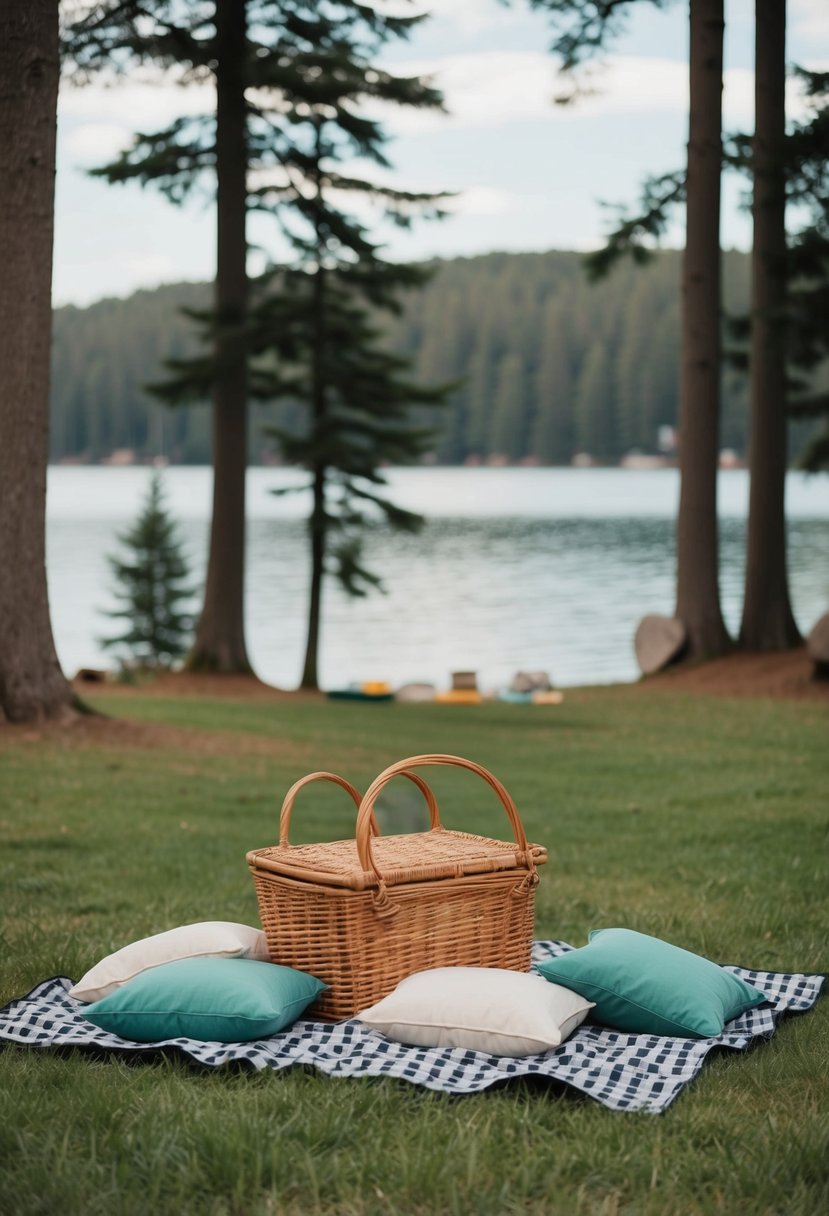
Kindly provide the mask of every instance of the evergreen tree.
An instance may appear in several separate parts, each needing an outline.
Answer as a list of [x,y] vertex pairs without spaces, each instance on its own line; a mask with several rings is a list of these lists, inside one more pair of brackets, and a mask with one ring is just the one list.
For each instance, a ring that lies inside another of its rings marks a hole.
[[535,456],[544,464],[568,464],[574,452],[572,403],[573,389],[570,367],[570,352],[571,344],[567,328],[569,314],[563,303],[554,298],[546,303],[543,311],[539,342],[540,347],[534,389],[534,410],[531,422],[529,453]]
[[[616,400],[616,425],[621,447],[626,451],[638,448],[649,451],[655,442],[655,434],[648,434],[643,416],[643,405],[646,382],[649,386],[653,378],[648,374],[656,349],[653,332],[654,316],[647,306],[650,301],[650,286],[645,275],[641,277],[630,302],[630,309],[625,318],[615,366]],[[649,349],[650,359],[643,358]],[[671,354],[676,357],[676,346]]]
[[[456,378],[458,368],[467,366],[472,345],[466,303],[460,290],[454,288],[443,295],[436,315],[430,317],[430,325],[424,335],[417,362],[418,377],[427,383],[446,383]],[[461,457],[467,420],[467,397],[462,383],[448,401],[445,413],[445,423],[437,440],[436,458],[442,463],[455,463]],[[398,344],[394,342],[394,349],[399,350]]]
[[829,326],[825,323],[829,312],[829,72],[813,72],[795,68],[793,73],[804,89],[807,112],[805,118],[793,126],[786,139],[786,178],[787,200],[805,217],[802,228],[791,236],[787,253],[787,352],[789,363],[788,410],[793,417],[814,420],[818,423],[798,460],[802,467],[814,472],[829,469]]
[[603,341],[597,340],[591,346],[581,372],[576,388],[574,410],[576,444],[579,451],[601,459],[606,459],[615,446],[613,434],[613,423],[614,407],[607,349]]
[[[731,322],[736,335],[751,338],[750,358],[737,351],[735,363],[749,368],[750,493],[745,593],[740,635],[740,645],[749,650],[781,649],[799,644],[800,636],[792,614],[787,575],[784,493],[787,456],[786,429],[787,397],[794,416],[829,416],[829,392],[820,390],[819,373],[827,368],[829,333],[825,321],[829,292],[829,178],[826,159],[829,148],[829,74],[795,71],[805,88],[812,112],[785,134],[785,2],[756,0],[755,135],[734,135],[727,140],[725,158],[729,167],[752,174],[753,252],[751,315]],[[625,252],[641,261],[650,257],[649,242],[664,231],[671,205],[688,197],[687,178],[681,171],[646,182],[640,215],[625,218],[592,263],[600,274]],[[798,204],[807,224],[787,242],[785,218],[786,200]],[[816,435],[805,462],[819,468],[821,441],[829,455],[829,428],[824,439]]]
[[786,433],[786,269],[785,60],[786,0],[755,0],[755,131],[752,146],[752,218],[753,222],[750,375],[750,483],[744,595],[739,641],[748,650],[773,650],[790,648],[802,641],[791,610],[786,563],[785,511]]
[[393,527],[412,530],[421,519],[391,503],[384,493],[383,465],[409,463],[433,446],[435,435],[410,417],[409,406],[441,404],[450,389],[421,388],[406,377],[408,360],[385,350],[374,313],[399,310],[399,292],[426,281],[426,269],[386,262],[362,222],[346,211],[342,199],[357,198],[379,204],[386,217],[406,226],[417,213],[437,214],[438,196],[407,193],[341,171],[340,164],[357,156],[386,167],[382,126],[358,111],[367,98],[408,106],[439,106],[440,95],[416,78],[398,78],[374,65],[374,32],[357,22],[343,26],[339,3],[296,6],[306,8],[301,80],[295,93],[287,93],[279,115],[290,124],[289,138],[279,152],[278,172],[257,190],[258,207],[275,217],[294,252],[294,260],[265,276],[252,311],[246,339],[253,357],[250,386],[260,399],[287,398],[304,406],[300,431],[273,428],[285,459],[308,470],[313,503],[308,525],[311,559],[307,641],[301,681],[302,688],[318,688],[318,656],[324,576],[332,567],[348,594],[362,595],[381,582],[362,560],[363,533],[378,513]]
[[[435,449],[440,464],[462,463],[473,451],[485,460],[491,454],[486,436],[498,361],[506,352],[523,352],[527,374],[523,391],[513,403],[515,432],[530,436],[525,452],[545,463],[568,464],[574,449],[572,435],[574,381],[595,336],[616,335],[608,351],[612,394],[616,402],[615,434],[602,435],[602,450],[617,460],[633,447],[653,452],[659,425],[676,425],[680,308],[680,252],[661,249],[644,270],[626,261],[619,264],[597,292],[583,280],[580,254],[560,252],[507,255],[526,286],[519,307],[515,294],[499,299],[506,285],[501,254],[460,258],[429,264],[436,272],[424,287],[401,293],[401,315],[378,313],[374,316],[388,350],[412,360],[412,378],[428,383],[444,378],[461,382],[442,415],[441,435]],[[52,381],[51,460],[84,457],[88,376],[96,363],[121,365],[123,377],[106,402],[112,448],[136,448],[136,459],[144,463],[161,453],[175,463],[208,464],[210,455],[210,411],[196,405],[169,410],[148,400],[140,387],[165,358],[187,358],[196,347],[179,307],[204,308],[210,285],[181,284],[79,308],[69,306],[56,310]],[[801,368],[797,385],[792,377],[800,343],[800,282],[788,277],[791,400],[825,401],[827,365],[819,360],[824,325],[818,290],[828,277],[818,258],[803,248],[805,285],[817,294],[803,295],[802,308],[815,340],[816,363]],[[726,365],[723,375],[722,447],[746,451],[746,374]],[[725,309],[734,315],[748,310],[748,255],[734,250],[723,258]],[[287,397],[279,403],[254,402],[261,420],[296,432],[301,422],[301,408]],[[251,429],[249,459],[260,464],[273,446],[257,426]],[[464,300],[463,325],[442,330],[457,297]],[[792,424],[791,439],[795,451],[808,437],[809,421]],[[541,421],[548,404],[544,383],[554,386],[554,414]],[[799,257],[800,237],[793,237],[788,259]],[[484,428],[475,444],[470,437],[480,421]],[[544,440],[555,432],[555,448],[547,450]],[[428,341],[428,361],[421,357]]]
[[[721,164],[721,110],[723,34],[723,0],[689,0],[690,51],[689,72],[690,107],[686,199],[686,245],[683,263],[682,341],[679,410],[681,488],[677,520],[677,615],[687,627],[689,656],[712,656],[727,651],[730,641],[722,618],[718,580],[718,544],[716,498],[720,396],[720,269],[719,224]],[[588,57],[602,50],[618,31],[636,0],[529,0],[532,7],[548,11],[557,35],[552,47],[567,71],[573,71]],[[605,266],[613,257],[593,260],[593,266]],[[662,0],[649,0],[660,8]]]
[[722,71],[724,26],[723,0],[690,0],[689,127],[686,190],[686,240],[682,274],[682,319],[678,430],[679,436],[680,492],[677,519],[676,615],[687,629],[687,656],[711,658],[724,653],[732,646],[722,615],[719,587],[719,542],[717,522],[717,482],[721,385],[721,256],[719,235],[722,161]]
[[641,447],[652,450],[658,439],[659,427],[675,424],[676,412],[673,406],[677,391],[677,353],[680,346],[679,332],[681,320],[677,309],[665,311],[660,319],[656,321],[651,336],[652,350],[641,383],[641,396],[639,414],[641,425]]
[[496,364],[496,336],[495,305],[491,297],[487,297],[484,306],[485,310],[478,329],[476,349],[469,362],[467,383],[468,403],[467,413],[468,421],[466,434],[465,455],[479,460],[489,453],[488,421],[491,416]]
[[195,644],[188,661],[195,669],[249,671],[244,632],[245,471],[247,460],[247,412],[248,394],[245,325],[249,288],[246,266],[249,170],[267,170],[285,163],[291,110],[301,104],[303,88],[312,98],[322,83],[309,74],[308,43],[327,19],[342,37],[382,43],[391,37],[405,37],[419,18],[396,16],[356,0],[156,0],[150,8],[140,0],[102,0],[78,17],[71,12],[64,39],[78,78],[84,79],[100,71],[126,72],[137,63],[177,70],[182,83],[214,80],[217,104],[213,115],[179,117],[166,130],[138,135],[130,149],[100,173],[113,183],[131,180],[154,184],[174,203],[181,203],[209,178],[215,182],[217,207],[217,269],[213,310],[201,316],[211,355],[176,368],[176,380],[158,389],[167,401],[177,402],[212,398],[214,494],[205,596]]
[[524,399],[525,373],[523,361],[519,353],[509,353],[502,356],[497,365],[489,430],[489,451],[495,456],[515,460],[524,455],[523,427],[517,424],[524,414],[521,408]]
[[195,668],[235,671],[249,670],[244,634],[245,470],[246,466],[247,400],[245,352],[237,337],[247,298],[246,180],[248,163],[246,87],[250,84],[249,69],[257,48],[249,44],[248,27],[254,8],[261,28],[266,28],[274,6],[252,0],[157,0],[149,7],[140,0],[103,0],[80,11],[69,9],[63,43],[76,80],[83,82],[100,72],[122,74],[146,64],[177,72],[183,83],[212,80],[216,88],[216,109],[212,115],[179,117],[165,130],[137,135],[132,146],[113,163],[96,171],[113,183],[133,180],[157,186],[170,201],[180,205],[208,175],[214,178],[217,202],[217,266],[211,334],[215,369],[203,397],[213,401],[213,506],[205,597],[191,661]]
[[50,618],[45,561],[46,474],[48,453],[49,367],[57,91],[59,72],[57,0],[31,0],[24,4],[0,4],[0,80],[3,84],[0,111],[0,237],[4,251],[0,290],[0,723],[64,717],[70,714],[74,695],[62,673],[55,650]]
[[143,508],[135,524],[118,538],[126,553],[125,557],[111,557],[109,561],[118,585],[116,596],[124,606],[107,614],[127,622],[126,631],[118,636],[102,639],[102,646],[124,653],[141,668],[167,668],[186,653],[192,634],[193,618],[183,607],[195,592],[189,584],[190,572],[175,526],[164,505],[162,475],[154,470]]

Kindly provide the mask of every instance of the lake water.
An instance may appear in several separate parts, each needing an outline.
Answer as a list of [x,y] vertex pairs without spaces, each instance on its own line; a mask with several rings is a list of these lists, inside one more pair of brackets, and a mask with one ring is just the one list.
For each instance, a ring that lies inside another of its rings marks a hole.
[[[429,681],[448,688],[451,670],[477,670],[482,689],[506,685],[518,669],[547,670],[557,686],[628,681],[639,677],[631,646],[636,624],[648,612],[671,614],[674,600],[675,522],[679,483],[676,470],[435,468],[389,471],[392,500],[426,515],[426,525],[416,537],[394,534],[379,526],[367,540],[366,563],[383,577],[389,593],[352,601],[330,580],[325,593],[320,668],[321,684],[332,689],[354,680]],[[117,535],[133,522],[145,497],[150,471],[142,468],[58,467],[49,470],[47,509],[47,559],[52,620],[58,653],[66,673],[112,663],[96,639],[119,629],[103,613],[114,605],[107,555],[118,552]],[[251,660],[260,677],[283,688],[297,686],[303,657],[308,570],[304,516],[309,506],[305,494],[274,497],[270,490],[302,480],[295,471],[255,468],[248,473],[247,643]],[[789,474],[787,485],[788,544],[792,603],[802,632],[829,607],[829,478]],[[726,623],[735,632],[741,609],[748,479],[743,470],[720,473],[721,585]],[[204,577],[212,476],[208,468],[178,467],[165,470],[166,498],[198,581]]]

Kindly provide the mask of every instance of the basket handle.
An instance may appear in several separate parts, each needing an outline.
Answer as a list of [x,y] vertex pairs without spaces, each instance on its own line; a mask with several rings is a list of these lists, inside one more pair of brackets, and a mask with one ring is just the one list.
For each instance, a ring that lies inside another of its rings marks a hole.
[[[355,833],[358,856],[363,870],[373,872],[381,886],[381,893],[386,889],[383,876],[377,866],[371,841],[372,834],[371,825],[374,820],[374,806],[381,791],[395,776],[406,775],[422,788],[425,784],[410,769],[427,765],[460,767],[469,770],[486,781],[495,792],[502,804],[512,827],[519,853],[525,862],[531,874],[535,873],[535,867],[523,825],[514,801],[502,783],[484,767],[468,759],[446,754],[430,754],[406,758],[388,767],[377,776],[364,795],[358,810]],[[432,791],[428,790],[427,800],[434,801]],[[440,820],[436,824],[433,817],[432,828],[440,827]]]
[[[293,784],[285,795],[280,813],[279,830],[279,847],[289,846],[289,831],[293,806],[296,797],[300,790],[310,783],[320,780],[328,781],[341,787],[348,793],[358,810],[361,804],[361,796],[358,790],[348,781],[332,772],[324,771],[317,771],[303,777]],[[366,830],[372,835],[378,835],[379,831],[374,814],[372,813]]]
[[[326,771],[319,771],[307,775],[295,782],[285,795],[280,814],[279,847],[289,846],[289,831],[294,801],[300,790],[314,781],[323,780],[331,782],[346,790],[359,811],[362,799],[358,790],[349,782],[335,773]],[[431,830],[440,830],[442,825],[436,799],[433,792],[423,778],[416,773],[404,771],[400,775],[405,776],[415,784],[424,796],[429,813]],[[371,836],[378,836],[380,832],[372,806],[367,830]]]

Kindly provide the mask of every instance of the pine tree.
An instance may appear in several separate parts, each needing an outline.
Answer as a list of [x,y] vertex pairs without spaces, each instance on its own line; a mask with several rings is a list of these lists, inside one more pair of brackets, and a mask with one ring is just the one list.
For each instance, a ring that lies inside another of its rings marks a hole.
[[[730,648],[719,599],[716,495],[720,398],[720,286],[719,213],[720,205],[723,0],[689,0],[690,55],[689,60],[690,105],[687,177],[674,191],[686,190],[686,246],[683,264],[683,312],[679,411],[681,487],[677,521],[677,614],[688,629],[688,656],[715,656]],[[637,0],[529,0],[532,7],[548,11],[556,34],[553,49],[567,72],[576,69],[585,59],[603,50],[620,29]],[[638,255],[641,248],[623,228],[607,251],[592,259],[593,269],[606,270],[617,255],[619,246]],[[649,213],[650,233],[665,229]],[[660,203],[668,186],[656,191]],[[659,8],[663,0],[648,0]],[[576,87],[569,99],[579,95]]]
[[[661,250],[644,274],[634,265],[621,264],[598,292],[583,281],[580,255],[568,252],[509,256],[527,285],[521,307],[499,298],[506,281],[493,254],[440,262],[425,288],[402,292],[400,317],[378,313],[375,318],[388,350],[411,359],[414,378],[427,383],[443,378],[461,381],[441,418],[441,435],[435,449],[440,464],[463,463],[474,451],[485,460],[490,453],[485,441],[498,360],[507,351],[525,351],[526,391],[513,416],[516,432],[529,435],[527,453],[546,463],[567,464],[573,454],[572,417],[574,378],[596,336],[616,335],[608,356],[616,408],[615,444],[602,435],[602,450],[616,460],[632,447],[652,451],[659,425],[675,425],[680,311],[678,250]],[[121,364],[125,375],[107,404],[112,447],[133,447],[142,462],[162,452],[175,463],[210,462],[210,410],[195,405],[172,410],[148,401],[139,388],[164,358],[188,358],[195,342],[179,307],[203,308],[210,285],[186,284],[139,292],[124,301],[105,301],[80,310],[69,305],[56,311],[53,355],[51,460],[81,456],[85,447],[86,374],[96,361]],[[724,368],[721,445],[742,452],[746,447],[745,372]],[[729,314],[744,313],[748,306],[748,255],[735,251],[724,256],[724,301]],[[802,383],[789,389],[819,407],[829,366],[803,367]],[[286,399],[279,405],[258,405],[261,418],[297,431],[302,408]],[[828,280],[819,256],[803,248],[804,285],[816,289]],[[819,354],[825,311],[817,294],[802,298]],[[790,354],[797,355],[800,289],[790,278]],[[444,319],[452,313],[456,297],[465,300],[459,338],[443,332]],[[250,459],[257,462],[272,445],[258,428],[251,433]],[[797,449],[807,440],[810,423],[804,419],[791,434]],[[429,341],[431,375],[421,353]]]
[[201,399],[213,398],[213,505],[205,596],[191,661],[196,668],[232,671],[249,671],[244,632],[245,475],[247,451],[247,404],[245,355],[237,337],[247,298],[247,110],[245,92],[256,51],[247,34],[254,9],[262,30],[273,26],[273,5],[257,0],[155,0],[150,7],[138,0],[103,0],[80,9],[69,8],[62,39],[72,78],[83,82],[100,73],[125,76],[133,67],[148,65],[176,72],[183,84],[212,79],[216,87],[216,109],[212,115],[179,117],[165,130],[141,133],[115,163],[95,171],[111,182],[135,181],[156,186],[172,203],[181,204],[206,177],[214,179],[217,201],[217,268],[211,336],[215,367]]
[[[427,383],[447,383],[455,377],[457,368],[468,364],[471,341],[466,303],[461,291],[456,288],[442,295],[437,315],[430,317],[430,326],[418,357],[418,374]],[[455,463],[463,453],[464,435],[467,423],[466,394],[462,391],[455,391],[447,404],[445,425],[437,441],[436,457],[442,463]],[[461,384],[459,390],[466,386]]]
[[785,476],[787,463],[786,438],[786,314],[787,298],[785,108],[786,67],[785,62],[786,0],[755,0],[755,129],[752,147],[753,198],[752,297],[750,368],[750,426],[749,451],[750,482],[744,595],[739,640],[742,647],[751,650],[778,650],[795,646],[802,641],[791,608],[786,563]]
[[145,503],[134,525],[118,538],[126,553],[124,557],[110,557],[109,561],[117,583],[116,597],[123,606],[107,615],[127,622],[127,630],[119,636],[101,639],[102,645],[127,655],[132,664],[149,669],[170,667],[186,653],[192,635],[193,619],[183,606],[193,597],[194,589],[189,585],[190,571],[175,526],[164,505],[162,474],[155,470],[151,478]]
[[46,474],[48,453],[49,353],[52,325],[51,284],[54,201],[56,110],[59,72],[57,0],[31,0],[24,4],[0,4],[0,236],[4,253],[0,289],[0,722],[70,717],[73,695],[58,663],[51,626],[45,563]]
[[374,65],[374,56],[385,38],[361,21],[343,23],[341,3],[297,4],[304,11],[305,34],[301,42],[301,81],[280,107],[279,120],[291,124],[271,180],[257,189],[257,206],[275,217],[295,255],[291,264],[274,267],[260,285],[260,295],[251,308],[247,339],[252,358],[251,389],[261,400],[288,399],[304,407],[300,432],[273,428],[285,459],[308,470],[312,495],[309,535],[311,562],[307,640],[301,683],[303,688],[318,688],[318,655],[324,576],[333,570],[348,593],[361,596],[381,582],[362,562],[363,533],[378,513],[393,527],[411,530],[420,525],[419,517],[392,504],[384,494],[383,465],[409,463],[434,446],[435,434],[410,416],[411,405],[441,405],[450,389],[420,387],[406,376],[409,360],[385,350],[376,313],[400,311],[399,292],[425,283],[428,270],[384,261],[364,224],[346,211],[342,199],[356,198],[379,204],[386,217],[404,226],[417,214],[438,214],[439,196],[408,193],[342,172],[340,164],[356,155],[385,167],[384,132],[379,123],[359,112],[367,98],[406,106],[438,106],[441,96],[417,78],[398,78]]
[[789,362],[788,409],[792,417],[815,420],[817,424],[797,462],[811,472],[829,469],[829,328],[825,322],[829,311],[829,72],[814,72],[795,67],[794,74],[804,90],[807,113],[788,133],[786,142],[787,200],[804,218],[803,227],[790,238],[787,256],[788,313],[787,352]]
[[[280,171],[290,153],[290,116],[308,95],[312,105],[327,83],[311,75],[307,47],[327,21],[339,37],[365,45],[407,35],[420,16],[396,16],[356,0],[156,0],[150,7],[139,0],[103,0],[80,11],[69,9],[64,41],[77,78],[83,79],[102,71],[124,74],[136,64],[175,70],[182,84],[207,80],[216,82],[216,109],[212,115],[179,117],[163,131],[142,133],[117,161],[99,171],[108,181],[153,184],[174,203],[181,203],[207,180],[215,183],[217,206],[217,269],[213,310],[200,316],[211,354],[175,368],[176,378],[157,390],[171,403],[212,398],[214,493],[205,595],[194,648],[187,662],[196,669],[249,671],[244,632],[245,483],[248,391],[245,331],[248,297],[246,220],[251,199],[249,171]],[[380,97],[385,73],[378,71],[372,92]],[[327,64],[317,59],[316,68],[326,72]]]
[[509,353],[502,356],[497,364],[489,429],[489,450],[495,456],[513,461],[525,454],[522,420],[524,405],[524,392],[526,379],[523,361],[519,353]]
[[[786,416],[829,417],[829,393],[820,389],[819,369],[826,369],[829,343],[826,315],[829,304],[829,187],[826,168],[829,143],[829,74],[794,70],[804,87],[810,113],[785,132],[785,0],[756,0],[756,127],[754,136],[732,135],[725,142],[724,160],[729,168],[751,175],[754,240],[752,256],[752,307],[750,316],[731,318],[730,327],[737,336],[751,341],[751,358],[739,349],[730,353],[731,362],[749,371],[749,463],[751,475],[745,593],[739,643],[748,650],[772,650],[797,645],[800,639],[791,608],[787,577],[784,495],[787,453]],[[600,274],[625,253],[640,261],[649,259],[651,240],[664,232],[671,206],[688,198],[689,184],[684,171],[646,181],[640,214],[624,219],[599,254],[590,256],[593,269]],[[801,461],[813,469],[829,463],[829,426],[815,434]],[[796,204],[806,225],[786,239],[785,203]],[[695,594],[689,571],[688,597]],[[737,411],[742,402],[735,392]]]
[[552,297],[542,311],[542,325],[539,337],[540,350],[534,388],[534,408],[531,421],[529,452],[545,464],[569,464],[574,452],[572,417],[573,386],[570,365],[570,348],[568,323],[569,313],[560,300]]
[[488,427],[492,406],[498,345],[495,306],[489,297],[484,304],[484,312],[478,327],[476,349],[469,362],[466,385],[467,401],[467,424],[464,455],[479,460],[488,453]]
[[576,389],[574,402],[576,442],[580,451],[601,459],[607,459],[615,446],[613,431],[614,404],[607,349],[602,341],[596,340],[590,348],[583,366]]
[[651,450],[658,441],[660,427],[666,425],[675,426],[677,417],[676,404],[678,388],[677,379],[677,355],[680,345],[679,331],[680,321],[678,309],[666,309],[654,326],[652,334],[653,349],[642,384],[642,399],[640,405],[640,413],[642,428],[642,447]]

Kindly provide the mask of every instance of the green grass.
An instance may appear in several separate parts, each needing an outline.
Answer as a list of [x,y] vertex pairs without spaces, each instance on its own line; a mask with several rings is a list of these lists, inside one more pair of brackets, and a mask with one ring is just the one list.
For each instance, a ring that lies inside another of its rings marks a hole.
[[[138,937],[196,919],[258,920],[245,851],[275,842],[281,797],[292,780],[317,767],[334,769],[364,788],[381,767],[405,755],[440,750],[467,755],[489,766],[513,792],[530,836],[551,850],[538,895],[536,933],[582,944],[590,927],[626,924],[724,961],[775,969],[825,971],[829,936],[829,771],[826,709],[815,703],[715,699],[629,689],[572,691],[558,708],[341,705],[310,700],[241,702],[153,697],[151,691],[101,699],[101,708],[151,726],[149,732],[0,730],[0,903],[3,919],[0,1001],[6,1002],[49,974],[78,976],[102,955]],[[0,1213],[98,1214],[433,1213],[732,1213],[810,1216],[829,1208],[829,1004],[823,1000],[809,1015],[784,1021],[771,1043],[747,1054],[717,1054],[664,1116],[615,1114],[572,1092],[524,1082],[459,1100],[392,1081],[331,1079],[299,1070],[283,1073],[198,1072],[177,1061],[131,1062],[9,1048],[0,1051]],[[431,770],[446,824],[505,836],[507,825],[493,794],[468,774]],[[303,792],[294,810],[293,841],[347,836],[354,821],[344,793],[322,785]],[[386,831],[419,827],[423,809],[413,786],[393,785],[381,813]]]

